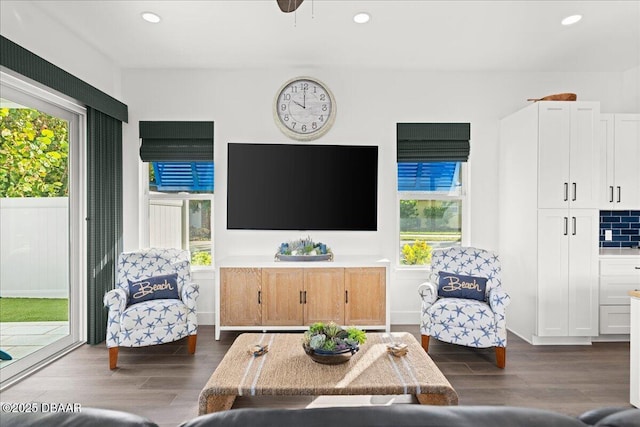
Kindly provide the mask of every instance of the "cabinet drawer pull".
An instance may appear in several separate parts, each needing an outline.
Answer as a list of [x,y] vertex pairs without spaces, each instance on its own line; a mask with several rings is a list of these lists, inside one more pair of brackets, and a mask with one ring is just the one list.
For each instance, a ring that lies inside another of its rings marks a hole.
[[617,202],[620,203],[621,201],[621,186],[617,186]]
[[576,217],[572,217],[572,235],[576,235]]
[[303,291],[299,291],[299,303],[302,304],[303,304]]
[[614,186],[609,186],[610,190],[610,202],[613,203],[614,201]]
[[640,266],[635,266],[635,269],[640,270]]
[[574,181],[574,183],[572,183],[572,187],[573,193],[572,201],[576,201],[577,197],[577,185]]
[[258,304],[261,304],[261,291],[258,291]]
[[349,303],[348,302],[348,290],[345,290],[345,304]]
[[564,233],[563,233],[565,236],[568,235],[568,217],[564,217]]
[[568,184],[566,181],[564,184],[564,201],[568,201]]
[[307,302],[307,291],[303,291],[303,303],[306,304]]

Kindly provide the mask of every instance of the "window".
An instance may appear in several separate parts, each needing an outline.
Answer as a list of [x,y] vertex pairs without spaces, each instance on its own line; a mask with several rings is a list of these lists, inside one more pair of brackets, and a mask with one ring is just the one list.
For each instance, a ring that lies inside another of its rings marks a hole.
[[68,350],[81,344],[86,302],[81,297],[86,274],[82,255],[86,237],[83,232],[85,199],[81,190],[86,183],[82,173],[85,141],[85,109],[73,101],[64,100],[47,89],[40,89],[21,79],[1,72],[0,77],[0,233],[0,277],[2,349],[13,358],[0,364],[0,387],[7,385]]
[[149,247],[178,247],[190,250],[192,266],[211,266],[213,250],[212,227],[214,176],[214,162],[149,162],[149,186],[148,190],[149,206]]
[[399,227],[399,245],[398,260],[400,265],[429,265],[431,256],[431,250],[435,248],[461,245],[463,238],[463,223],[466,193],[465,189],[466,163],[469,151],[469,141],[470,125],[466,123],[399,123],[397,130],[397,176]]
[[148,185],[145,190],[148,197],[148,229],[147,242],[150,247],[174,247],[188,249],[191,253],[191,266],[212,266],[213,248],[212,222],[213,214],[214,171],[213,150],[213,122],[197,121],[141,121],[138,126],[142,143],[140,150],[141,159],[148,167]]

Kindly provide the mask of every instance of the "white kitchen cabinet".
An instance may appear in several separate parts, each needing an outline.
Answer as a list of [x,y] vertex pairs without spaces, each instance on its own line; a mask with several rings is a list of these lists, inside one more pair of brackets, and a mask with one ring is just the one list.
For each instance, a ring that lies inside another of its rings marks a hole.
[[593,336],[598,334],[598,311],[597,274],[598,252],[598,211],[594,209],[539,209],[538,214],[539,237],[538,242],[538,316],[537,335],[541,337],[554,336]]
[[600,152],[602,176],[600,187],[601,208],[606,209],[619,210],[636,209],[640,208],[640,155],[640,114],[602,114],[600,120],[600,126],[598,130],[598,139],[600,146]]
[[618,256],[600,259],[599,287],[600,320],[599,330],[601,334],[630,334],[630,299],[629,292],[640,288],[640,256]]
[[631,320],[630,343],[630,403],[640,409],[640,291],[635,291],[630,293],[631,299]]
[[502,119],[500,125],[499,165],[500,169],[500,216],[499,247],[502,263],[503,285],[512,298],[506,327],[532,344],[587,344],[598,332],[598,256],[600,165],[596,129],[600,118],[598,102],[570,102],[542,101],[522,109]]
[[538,165],[539,169],[538,180],[538,208],[595,208],[599,207],[600,165],[599,156],[600,146],[596,136],[596,128],[599,124],[599,102],[542,102],[537,104],[538,112]]

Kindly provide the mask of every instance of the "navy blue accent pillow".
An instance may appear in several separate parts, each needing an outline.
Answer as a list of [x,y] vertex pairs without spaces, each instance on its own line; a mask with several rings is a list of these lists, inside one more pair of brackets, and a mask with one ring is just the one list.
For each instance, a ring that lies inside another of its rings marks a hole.
[[134,281],[129,280],[129,305],[135,304],[145,301],[157,299],[179,299],[177,279],[178,275],[176,272],[172,274],[157,276],[141,279]]
[[438,291],[438,296],[446,298],[459,298],[472,299],[480,301],[486,301],[486,295],[487,278],[463,275],[441,271],[439,272]]

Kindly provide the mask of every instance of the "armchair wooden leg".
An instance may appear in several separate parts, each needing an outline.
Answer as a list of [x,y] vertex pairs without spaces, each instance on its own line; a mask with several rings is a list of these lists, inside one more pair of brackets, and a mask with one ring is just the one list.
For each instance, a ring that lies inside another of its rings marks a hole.
[[197,334],[193,334],[195,335],[189,335],[188,338],[188,351],[190,354],[194,354],[196,350]]
[[506,347],[495,347],[496,357],[496,363],[498,368],[504,369],[506,365]]
[[424,352],[428,352],[428,351],[430,336],[426,335],[421,335],[421,342],[422,348],[426,351]]
[[112,370],[116,368],[117,363],[118,353],[119,347],[111,347],[107,350],[109,350],[109,368]]

